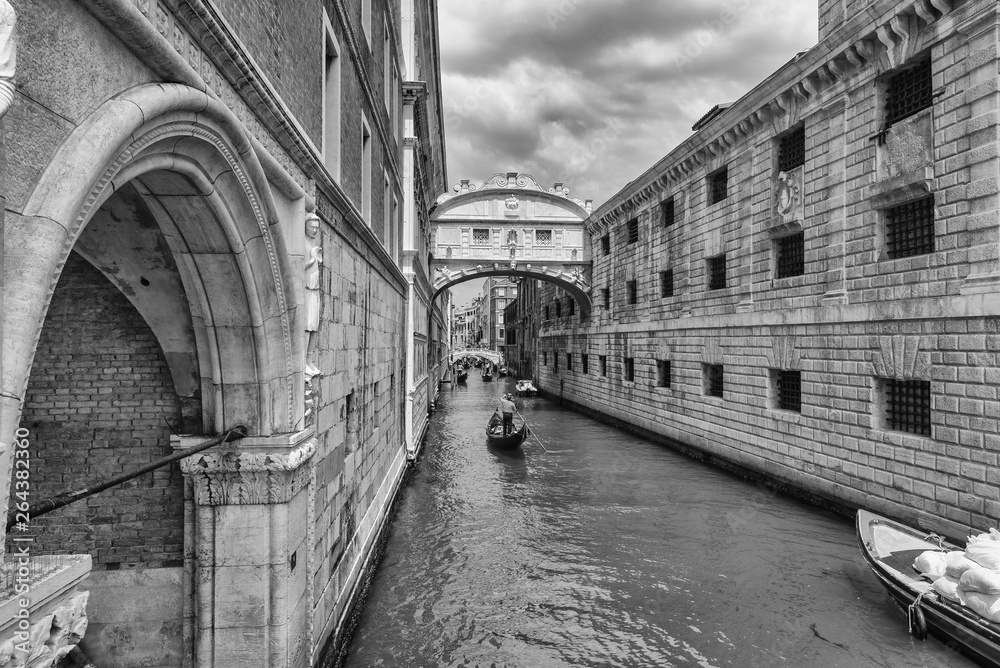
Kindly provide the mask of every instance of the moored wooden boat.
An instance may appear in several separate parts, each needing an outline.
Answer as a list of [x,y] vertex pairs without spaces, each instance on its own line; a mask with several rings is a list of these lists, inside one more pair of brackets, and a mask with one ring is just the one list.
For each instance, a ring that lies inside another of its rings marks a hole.
[[491,382],[493,378],[492,374],[488,372],[482,374],[482,380],[485,382]]
[[456,383],[465,383],[468,377],[468,372],[464,370],[459,371],[456,377]]
[[522,396],[533,397],[537,395],[537,390],[531,382],[530,380],[524,379],[517,381],[515,385],[515,392],[517,396]]
[[987,620],[961,604],[944,598],[913,567],[914,559],[924,551],[955,551],[963,548],[918,530],[860,509],[857,515],[858,540],[863,554],[877,578],[912,621],[911,632],[918,636],[922,626],[934,636],[985,666],[1000,668],[1000,624]]
[[498,413],[494,413],[486,428],[487,441],[489,445],[505,450],[513,450],[519,447],[523,442],[527,436],[528,430],[527,424],[522,422],[520,429],[505,436],[502,433],[502,418]]

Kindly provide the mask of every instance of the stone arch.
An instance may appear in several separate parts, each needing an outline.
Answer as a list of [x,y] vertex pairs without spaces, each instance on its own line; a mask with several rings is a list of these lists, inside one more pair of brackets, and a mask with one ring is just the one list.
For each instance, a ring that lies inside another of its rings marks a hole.
[[268,182],[244,129],[229,109],[203,92],[180,84],[149,84],[135,87],[102,104],[68,138],[42,172],[20,216],[9,216],[6,233],[8,242],[7,303],[3,350],[7,364],[3,378],[4,428],[13,432],[46,311],[62,268],[93,213],[117,190],[131,183],[147,199],[175,257],[194,320],[198,362],[203,390],[210,390],[204,420],[209,430],[218,432],[237,423],[247,424],[253,434],[267,435],[292,431],[302,422],[302,381],[296,360],[301,357],[301,337],[291,335],[298,330],[290,267]]
[[553,284],[567,291],[579,303],[581,318],[588,318],[591,312],[592,304],[589,288],[582,274],[571,274],[567,272],[540,267],[517,266],[513,269],[503,265],[496,266],[484,266],[452,272],[439,269],[438,274],[433,283],[434,295],[434,300],[445,290],[466,281],[500,275],[539,279]]

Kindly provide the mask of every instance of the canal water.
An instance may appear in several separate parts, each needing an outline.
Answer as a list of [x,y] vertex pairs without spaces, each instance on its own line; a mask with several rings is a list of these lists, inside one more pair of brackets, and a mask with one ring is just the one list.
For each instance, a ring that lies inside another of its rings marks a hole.
[[346,667],[576,667],[901,667],[973,666],[937,640],[917,641],[908,636],[905,619],[890,601],[859,554],[853,523],[557,406],[542,398],[516,400],[541,444],[532,438],[514,455],[488,448],[483,430],[501,392],[512,389],[511,382],[485,383],[472,373],[467,385],[443,386],[422,456],[401,495],[385,551],[348,650]]

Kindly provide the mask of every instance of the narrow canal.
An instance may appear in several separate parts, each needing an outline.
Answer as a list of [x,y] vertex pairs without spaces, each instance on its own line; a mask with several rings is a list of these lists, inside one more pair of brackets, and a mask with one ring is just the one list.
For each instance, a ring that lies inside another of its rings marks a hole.
[[513,383],[484,383],[472,373],[466,386],[444,386],[423,454],[401,495],[384,558],[375,577],[348,652],[346,667],[619,667],[925,667],[974,665],[935,640],[915,641],[908,636],[905,618],[895,609],[861,557],[850,522],[559,407],[541,398],[516,401],[548,453],[531,438],[516,455],[488,449],[483,430],[500,394]]

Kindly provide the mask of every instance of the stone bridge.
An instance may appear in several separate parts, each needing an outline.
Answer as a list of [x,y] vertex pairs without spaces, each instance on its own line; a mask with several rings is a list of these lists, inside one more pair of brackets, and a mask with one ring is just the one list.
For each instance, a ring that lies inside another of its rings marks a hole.
[[431,217],[434,229],[431,266],[435,296],[444,290],[461,282],[496,275],[507,275],[541,279],[562,287],[579,302],[582,317],[587,317],[591,310],[591,251],[589,239],[584,230],[584,221],[592,210],[591,202],[569,197],[569,191],[561,182],[546,190],[530,175],[510,172],[495,174],[479,187],[465,179],[454,187],[455,193],[439,196]]
[[453,363],[465,357],[477,357],[486,359],[494,364],[499,365],[504,361],[504,356],[497,351],[480,349],[459,349],[451,352],[450,361]]

